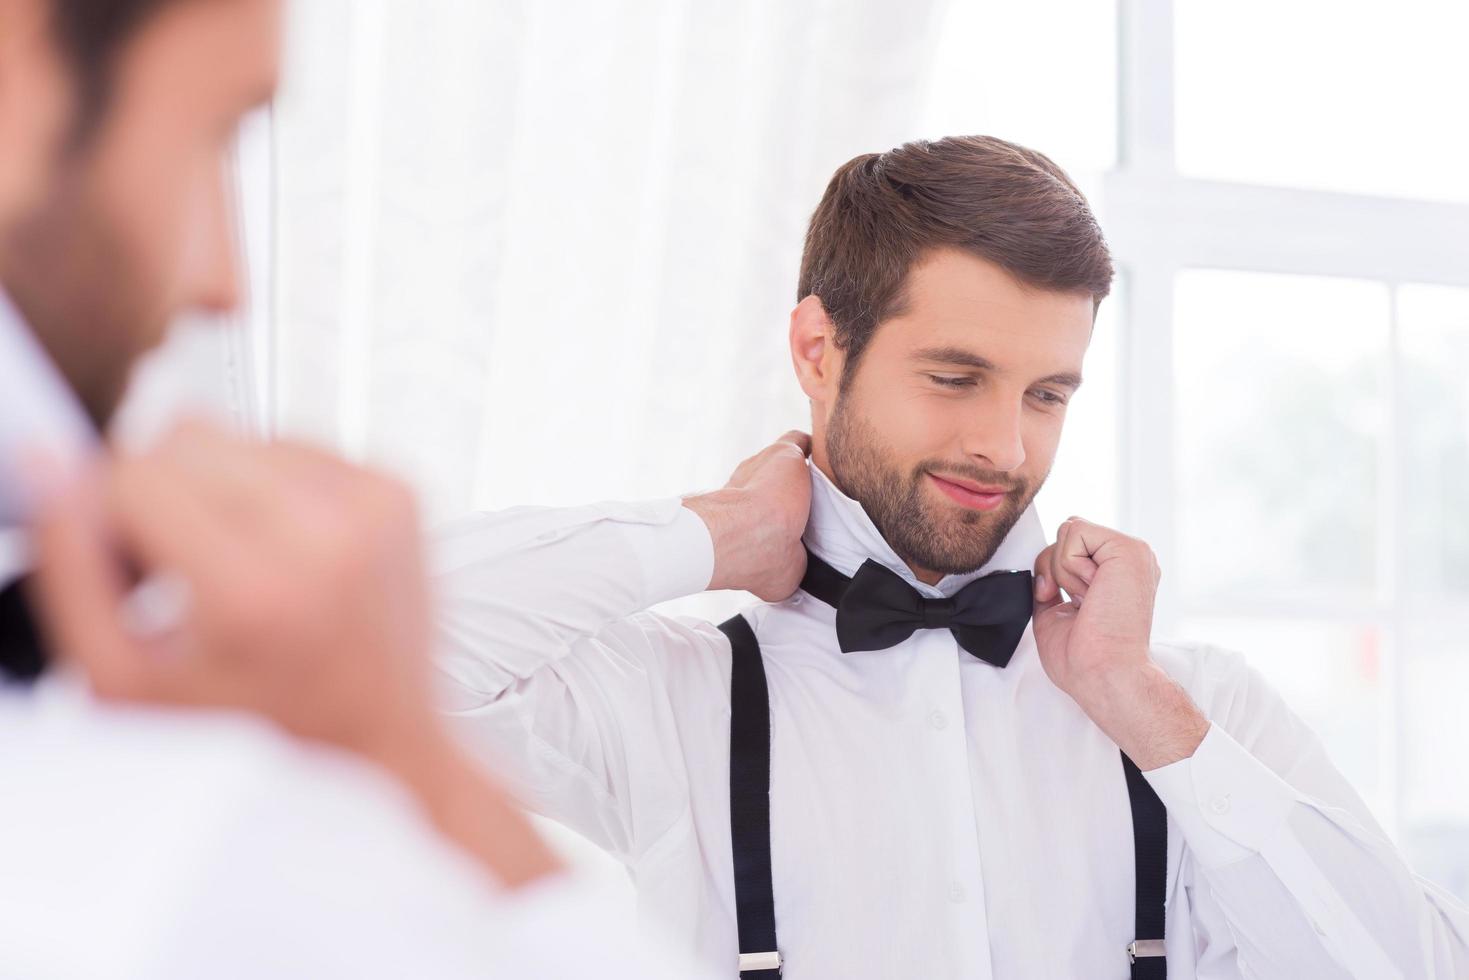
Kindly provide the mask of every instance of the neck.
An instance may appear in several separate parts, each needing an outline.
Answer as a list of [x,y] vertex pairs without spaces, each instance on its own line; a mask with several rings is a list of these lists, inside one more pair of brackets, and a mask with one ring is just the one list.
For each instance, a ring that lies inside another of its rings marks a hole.
[[915,564],[910,560],[905,557],[903,559],[908,568],[912,571],[916,579],[925,584],[933,586],[945,577],[945,573],[929,570]]

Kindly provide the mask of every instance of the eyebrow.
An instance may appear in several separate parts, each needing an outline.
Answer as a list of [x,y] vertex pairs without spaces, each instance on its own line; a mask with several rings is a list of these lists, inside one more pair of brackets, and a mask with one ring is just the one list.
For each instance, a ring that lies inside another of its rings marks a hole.
[[[937,362],[984,371],[997,371],[996,365],[988,359],[958,347],[946,346],[920,349],[913,354],[914,359],[925,361]],[[1083,379],[1079,374],[1068,372],[1061,372],[1039,379],[1034,383],[1049,383],[1076,390],[1082,385]]]

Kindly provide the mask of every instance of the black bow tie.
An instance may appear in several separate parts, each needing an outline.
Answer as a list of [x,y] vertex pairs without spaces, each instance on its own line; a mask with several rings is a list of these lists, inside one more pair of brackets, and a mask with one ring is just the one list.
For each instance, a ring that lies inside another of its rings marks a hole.
[[47,664],[47,656],[30,614],[29,608],[23,593],[23,581],[17,580],[0,590],[0,683],[9,682],[30,683],[43,673]]
[[850,580],[808,551],[807,571],[800,588],[836,609],[836,629],[840,650],[847,652],[885,649],[899,644],[919,629],[950,629],[961,647],[973,655],[997,667],[1006,667],[1031,617],[1033,606],[1032,577],[1030,571],[1000,571],[969,582],[952,597],[934,598],[923,596],[900,576],[872,559],[867,560]]

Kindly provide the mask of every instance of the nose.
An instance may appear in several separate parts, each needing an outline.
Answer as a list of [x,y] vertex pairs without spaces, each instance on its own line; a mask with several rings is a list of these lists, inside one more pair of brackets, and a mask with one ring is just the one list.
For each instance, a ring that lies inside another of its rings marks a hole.
[[196,238],[197,248],[193,262],[192,305],[199,310],[215,313],[229,313],[238,306],[240,299],[238,224],[230,175],[222,167],[220,177],[200,215],[202,225]]
[[1021,424],[1023,415],[1023,395],[1017,397],[1007,392],[996,392],[993,397],[987,399],[972,418],[964,434],[962,449],[969,456],[996,470],[1009,472],[1019,469],[1026,460]]

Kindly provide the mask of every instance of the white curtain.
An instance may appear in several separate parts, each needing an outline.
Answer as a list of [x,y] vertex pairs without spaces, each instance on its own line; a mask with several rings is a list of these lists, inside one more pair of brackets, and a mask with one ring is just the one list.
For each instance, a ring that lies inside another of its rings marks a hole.
[[308,435],[408,476],[421,489],[431,519],[472,508],[666,494],[722,482],[735,461],[808,416],[791,372],[785,338],[806,222],[832,171],[849,157],[912,139],[936,40],[939,0],[754,0],[732,3],[649,0],[534,2],[312,0],[295,6],[274,130],[274,318],[267,400],[279,431]]

